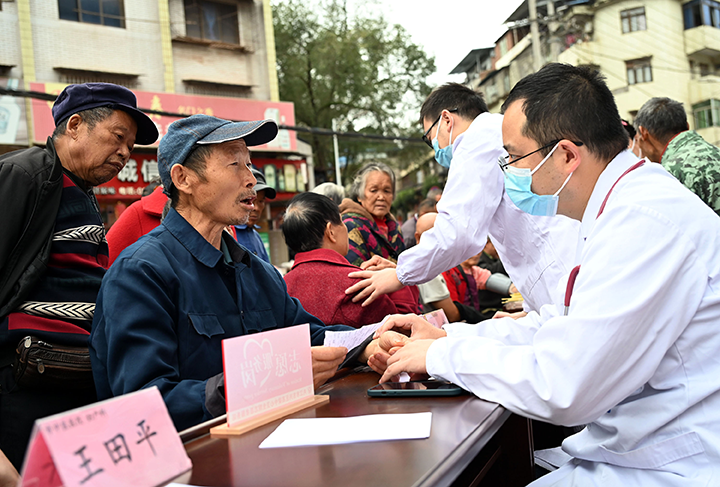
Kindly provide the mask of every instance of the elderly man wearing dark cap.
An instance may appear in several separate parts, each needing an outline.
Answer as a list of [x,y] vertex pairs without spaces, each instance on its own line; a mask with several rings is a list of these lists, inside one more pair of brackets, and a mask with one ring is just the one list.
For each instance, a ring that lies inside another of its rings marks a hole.
[[238,242],[244,247],[265,261],[270,263],[270,259],[267,253],[263,242],[257,230],[260,228],[257,223],[264,210],[266,199],[274,199],[276,196],[276,190],[267,184],[263,173],[257,169],[252,168],[252,173],[257,182],[253,189],[256,191],[256,198],[254,202],[254,207],[249,216],[247,224],[233,226],[235,236]]
[[[272,266],[239,245],[225,229],[228,225],[244,225],[254,207],[256,178],[252,174],[248,147],[267,143],[277,135],[278,128],[274,121],[232,122],[204,115],[196,115],[171,123],[158,148],[159,173],[172,206],[161,225],[126,249],[108,271],[99,293],[90,341],[90,352],[98,398],[102,399],[153,386],[159,387],[177,429],[183,429],[225,413],[224,382],[221,343],[223,339],[300,324],[310,323],[312,345],[322,345],[326,328],[320,320],[305,311],[299,301],[289,296],[282,278]],[[319,385],[333,375],[346,353],[345,347],[312,347],[314,383]],[[342,325],[326,329],[350,330]]]
[[[102,82],[67,86],[58,97],[52,109],[56,129],[43,148],[35,147],[9,153],[0,157],[0,269],[0,447],[16,467],[20,467],[34,420],[92,402],[95,398],[87,346],[97,294],[108,263],[108,250],[102,219],[91,187],[110,181],[124,167],[135,144],[152,144],[157,139],[158,131],[152,120],[138,109],[135,94],[123,87]],[[52,359],[64,360],[69,366],[58,367]]]

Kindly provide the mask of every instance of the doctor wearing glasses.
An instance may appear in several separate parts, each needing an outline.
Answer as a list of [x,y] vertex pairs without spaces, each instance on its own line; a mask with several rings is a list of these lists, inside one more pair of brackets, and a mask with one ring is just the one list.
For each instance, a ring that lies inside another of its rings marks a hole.
[[501,128],[503,115],[489,113],[482,96],[457,83],[449,83],[435,89],[424,102],[421,111],[425,143],[434,150],[436,162],[450,170],[442,198],[437,204],[438,214],[434,228],[423,234],[422,242],[400,254],[396,269],[356,272],[350,276],[365,278],[345,292],[357,294],[354,299],[368,304],[380,295],[395,291],[403,285],[421,284],[482,251],[489,234],[511,279],[523,296],[525,311],[536,310],[563,297],[556,292],[561,278],[569,273],[573,265],[579,232],[579,223],[563,216],[551,217],[548,211],[525,212],[522,197],[514,201],[506,194],[503,170],[497,165],[500,157],[502,167],[508,170],[511,162],[523,156],[519,154],[509,155],[503,147]]

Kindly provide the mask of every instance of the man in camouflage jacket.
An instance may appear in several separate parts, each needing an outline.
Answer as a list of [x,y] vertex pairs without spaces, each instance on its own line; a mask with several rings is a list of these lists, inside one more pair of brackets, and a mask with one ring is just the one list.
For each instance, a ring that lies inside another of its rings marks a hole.
[[663,167],[700,198],[720,216],[720,149],[706,141],[694,131],[690,131],[685,112],[682,104],[668,98],[652,98],[642,106],[637,115],[635,125],[639,134],[639,143],[643,154],[652,161],[661,163]]

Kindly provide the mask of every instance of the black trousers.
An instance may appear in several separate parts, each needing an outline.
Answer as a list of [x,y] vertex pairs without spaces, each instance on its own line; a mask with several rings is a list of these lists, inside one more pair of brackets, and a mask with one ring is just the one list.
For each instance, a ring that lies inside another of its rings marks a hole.
[[[9,387],[8,380],[1,381],[5,387],[0,388],[0,448],[5,454],[18,471],[20,472],[35,420],[96,402],[96,394],[94,389],[74,390],[58,390],[20,389]],[[7,379],[8,367],[0,371],[0,375]]]

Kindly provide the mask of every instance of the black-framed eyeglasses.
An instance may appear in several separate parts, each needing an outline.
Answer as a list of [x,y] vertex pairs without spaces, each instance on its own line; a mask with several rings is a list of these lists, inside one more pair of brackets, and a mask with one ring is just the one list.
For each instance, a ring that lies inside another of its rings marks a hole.
[[[429,127],[427,131],[423,134],[422,139],[430,148],[433,148],[432,142],[430,138],[428,138],[428,136],[433,127],[439,122],[442,116],[442,111],[441,113],[437,118],[433,124]],[[458,112],[458,108],[453,109],[447,110],[449,113],[453,113]]]
[[[510,155],[502,156],[498,157],[498,162],[501,168],[504,172],[508,165],[514,164],[523,159],[543,150],[556,145],[563,139],[556,139],[543,146],[538,149],[531,152],[520,157],[510,160]],[[583,142],[575,141],[570,141],[574,144],[579,147],[583,145]]]

